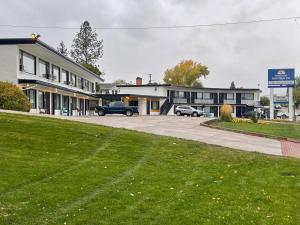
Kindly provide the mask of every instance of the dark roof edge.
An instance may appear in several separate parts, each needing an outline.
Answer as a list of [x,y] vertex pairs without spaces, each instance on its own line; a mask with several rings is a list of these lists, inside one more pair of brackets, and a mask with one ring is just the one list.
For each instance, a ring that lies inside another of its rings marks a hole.
[[98,79],[100,79],[103,83],[104,79],[100,77],[96,74],[90,71],[81,65],[74,61],[68,57],[65,56],[60,53],[55,49],[49,45],[39,40],[35,40],[31,38],[7,38],[5,39],[0,39],[0,45],[8,45],[27,44],[38,44],[46,48],[52,52],[63,58],[68,61],[84,70]]

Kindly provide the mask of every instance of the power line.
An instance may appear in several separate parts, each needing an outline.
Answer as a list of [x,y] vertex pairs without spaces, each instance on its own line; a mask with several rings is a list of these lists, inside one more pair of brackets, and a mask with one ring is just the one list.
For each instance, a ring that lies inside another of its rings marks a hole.
[[[294,20],[297,22],[300,16],[296,16],[292,17],[283,17],[279,18],[263,19],[249,20],[243,21],[229,22],[219,23],[203,24],[185,25],[163,26],[138,26],[132,27],[128,26],[122,27],[97,27],[93,29],[100,30],[141,30],[162,29],[173,29],[194,28],[208,27],[221,26],[236,25],[247,24],[262,23],[267,22],[286,21],[290,20]],[[54,26],[40,26],[22,25],[0,24],[0,27],[20,28],[41,29],[51,29],[72,30],[76,30],[80,29],[80,27],[76,27]]]

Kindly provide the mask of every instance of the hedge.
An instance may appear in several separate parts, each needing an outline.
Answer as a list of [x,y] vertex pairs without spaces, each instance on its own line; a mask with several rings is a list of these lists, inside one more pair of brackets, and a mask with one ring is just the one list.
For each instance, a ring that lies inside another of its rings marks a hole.
[[0,109],[23,111],[27,112],[31,109],[31,105],[27,97],[24,93],[17,85],[7,82],[1,82],[0,80]]

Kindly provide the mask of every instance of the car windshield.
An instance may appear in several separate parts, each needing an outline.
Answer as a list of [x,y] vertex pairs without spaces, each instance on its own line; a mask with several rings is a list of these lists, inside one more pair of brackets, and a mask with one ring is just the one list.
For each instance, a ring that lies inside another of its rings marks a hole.
[[109,102],[109,107],[123,107],[124,105],[124,103],[122,102],[111,102],[110,104]]

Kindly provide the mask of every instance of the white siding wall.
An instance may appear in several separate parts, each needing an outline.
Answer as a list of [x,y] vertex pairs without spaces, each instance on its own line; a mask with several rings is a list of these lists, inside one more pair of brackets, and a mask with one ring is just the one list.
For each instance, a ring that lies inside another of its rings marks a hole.
[[149,87],[143,86],[138,86],[136,87],[119,87],[120,92],[118,93],[121,94],[130,94],[141,95],[158,96],[167,96],[167,87],[160,86],[156,87],[150,86]]
[[11,82],[16,84],[17,82],[17,78],[19,59],[19,54],[17,46],[13,45],[0,45],[0,80],[2,81],[6,81]]

